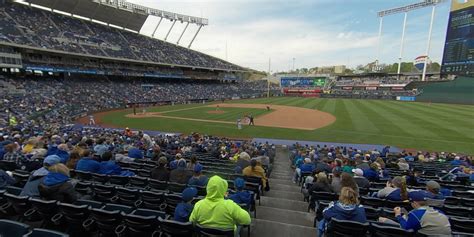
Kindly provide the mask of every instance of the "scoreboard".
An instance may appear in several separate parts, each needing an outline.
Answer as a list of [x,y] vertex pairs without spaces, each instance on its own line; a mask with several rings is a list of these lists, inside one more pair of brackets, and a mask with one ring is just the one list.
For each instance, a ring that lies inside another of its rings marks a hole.
[[322,87],[324,86],[326,81],[326,77],[312,77],[296,76],[294,77],[281,77],[280,82],[281,87]]
[[446,74],[465,75],[474,75],[474,1],[453,0],[452,3],[444,51],[441,72]]

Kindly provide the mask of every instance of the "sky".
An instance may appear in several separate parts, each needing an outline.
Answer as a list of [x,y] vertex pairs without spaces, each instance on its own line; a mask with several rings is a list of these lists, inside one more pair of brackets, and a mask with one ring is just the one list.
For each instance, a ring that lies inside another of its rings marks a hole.
[[[352,67],[373,62],[377,57],[379,20],[376,15],[378,11],[420,2],[419,0],[263,0],[128,0],[131,2],[158,9],[195,16],[209,18],[209,25],[202,28],[191,48],[210,55],[221,58],[242,66],[268,72],[270,58],[271,62],[271,73],[293,69],[293,57],[296,68],[310,68],[318,66],[345,65]],[[417,56],[425,55],[432,7],[408,12],[403,61],[413,61]],[[384,16],[382,43],[380,57],[380,63],[391,63],[398,62],[402,32],[403,14]],[[430,57],[432,61],[441,62],[448,21],[450,4],[446,2],[437,6],[433,27]],[[140,32],[146,35],[151,35],[160,18],[150,16]],[[176,43],[186,24],[176,24],[168,38],[169,42]],[[187,46],[197,29],[197,25],[190,25],[179,44]],[[163,40],[171,25],[171,21],[163,20],[155,36]]]

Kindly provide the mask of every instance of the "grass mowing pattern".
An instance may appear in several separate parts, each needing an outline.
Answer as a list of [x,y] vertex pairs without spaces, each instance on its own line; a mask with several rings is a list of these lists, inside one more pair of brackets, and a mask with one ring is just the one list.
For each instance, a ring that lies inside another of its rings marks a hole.
[[[462,152],[474,155],[474,106],[464,105],[430,104],[423,103],[371,100],[327,99],[278,97],[233,101],[227,103],[250,103],[264,104],[287,105],[321,110],[333,114],[338,119],[332,125],[312,131],[307,131],[279,128],[257,127],[245,127],[241,130],[237,130],[236,126],[231,124],[221,124],[168,119],[162,118],[150,118],[130,119],[123,116],[129,112],[115,112],[103,118],[104,122],[118,126],[124,127],[128,126],[133,128],[186,133],[197,132],[222,136],[242,138],[252,138],[256,137],[335,142],[370,144],[388,144],[406,148],[412,148],[424,150]],[[178,105],[149,109],[154,112],[194,107],[203,105]]]
[[216,111],[216,107],[212,107],[198,106],[200,107],[189,108],[177,111],[170,110],[170,112],[162,112],[163,115],[177,117],[181,117],[198,119],[213,120],[225,121],[232,122],[236,122],[238,118],[242,118],[246,115],[251,115],[255,118],[264,114],[271,112],[265,109],[247,108],[228,108],[222,107],[218,110],[225,112],[221,114],[216,114],[208,113]]

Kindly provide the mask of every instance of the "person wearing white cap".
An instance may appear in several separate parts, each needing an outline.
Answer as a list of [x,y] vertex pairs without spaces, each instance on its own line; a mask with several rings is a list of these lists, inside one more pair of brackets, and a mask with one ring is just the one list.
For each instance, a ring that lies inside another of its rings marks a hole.
[[357,184],[360,190],[361,189],[369,189],[370,187],[370,183],[367,178],[366,178],[363,176],[364,174],[363,170],[359,168],[355,168],[357,169],[352,169],[352,173],[354,174],[354,179]]
[[312,164],[311,159],[305,157],[304,162],[300,167],[301,168],[296,168],[295,173],[294,179],[293,182],[297,182],[301,176],[302,173],[310,173],[315,169],[314,164]]

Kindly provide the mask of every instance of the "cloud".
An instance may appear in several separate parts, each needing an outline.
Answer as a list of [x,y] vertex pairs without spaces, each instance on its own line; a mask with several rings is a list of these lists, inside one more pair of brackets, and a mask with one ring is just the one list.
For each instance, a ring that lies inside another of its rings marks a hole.
[[[205,1],[193,0],[178,1],[163,0],[158,3],[153,0],[130,0],[133,2],[147,6],[191,15],[209,17],[210,25],[203,28],[193,45],[193,49],[221,58],[225,59],[227,54],[228,60],[234,63],[259,70],[268,70],[268,59],[271,58],[273,71],[288,70],[292,63],[292,58],[295,58],[297,68],[302,67],[349,64],[351,66],[372,62],[376,56],[378,22],[373,10],[355,3],[339,4],[332,1],[312,1],[298,0],[294,1],[244,0],[209,0]],[[391,62],[397,61],[400,38],[398,31],[399,25],[395,18],[387,20],[384,30],[382,61]],[[418,54],[416,51],[422,48],[424,53],[424,42],[422,33],[412,33],[407,35],[405,51],[408,58]],[[443,34],[435,33],[433,37],[433,48],[435,60],[439,61],[444,38]],[[168,41],[176,43],[185,25],[177,24],[170,35]],[[190,26],[182,38],[182,45],[187,46],[198,26]],[[142,29],[142,33],[150,35],[159,19],[150,19]],[[421,29],[422,22],[427,18],[425,13],[409,23],[412,30]],[[169,21],[163,21],[158,31],[161,39],[165,36],[171,25]],[[370,1],[371,8],[375,2]],[[437,14],[447,14],[442,11]],[[441,19],[440,23],[445,24]]]

